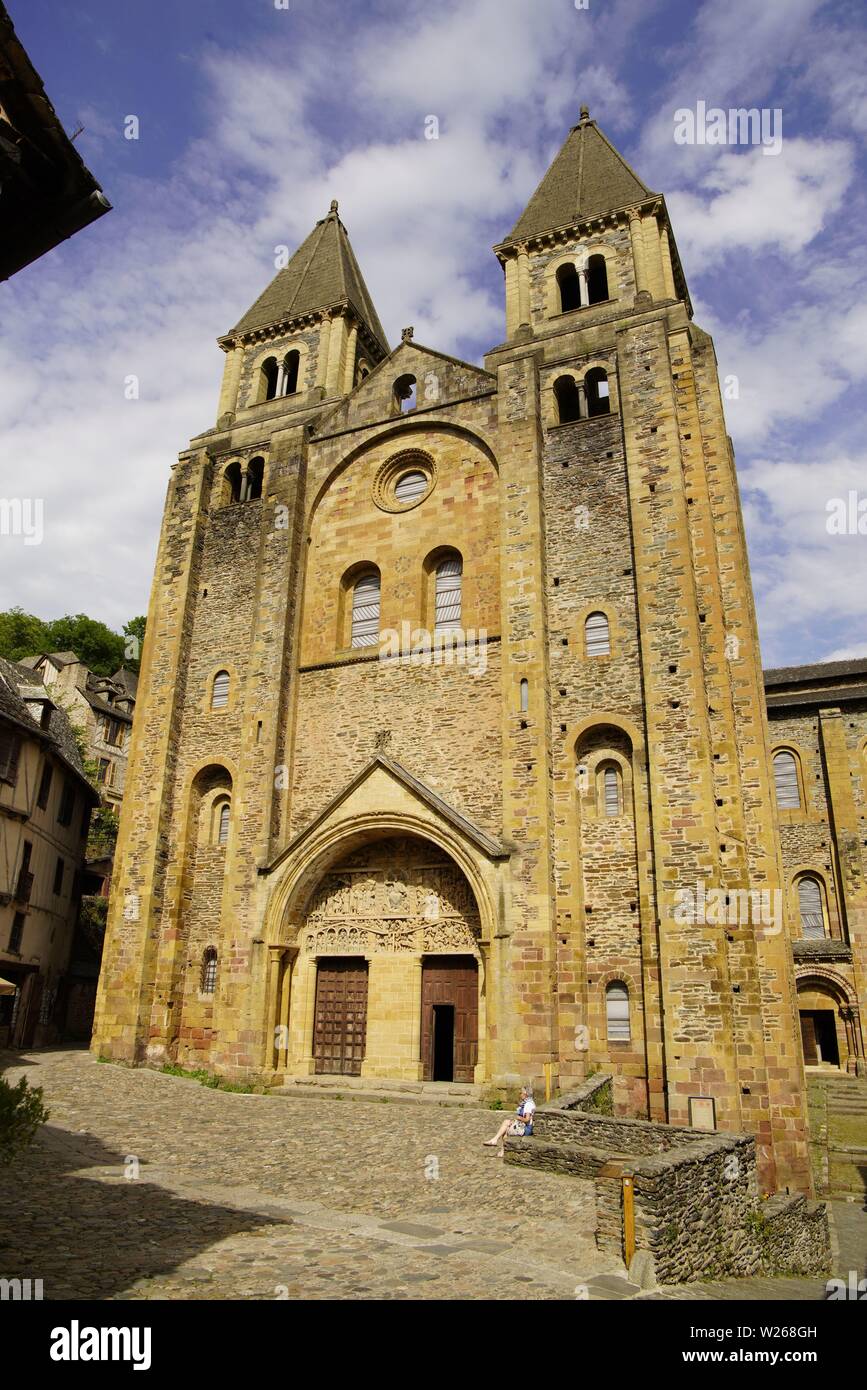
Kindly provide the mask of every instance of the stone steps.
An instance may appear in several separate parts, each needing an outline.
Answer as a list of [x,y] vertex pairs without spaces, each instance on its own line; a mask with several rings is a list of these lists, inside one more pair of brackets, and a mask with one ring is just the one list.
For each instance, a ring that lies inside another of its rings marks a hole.
[[270,1094],[289,1098],[300,1097],[408,1104],[424,1104],[444,1106],[482,1108],[483,1090],[481,1086],[460,1083],[395,1081],[387,1079],[328,1075],[324,1076],[288,1077],[281,1085],[270,1088]]

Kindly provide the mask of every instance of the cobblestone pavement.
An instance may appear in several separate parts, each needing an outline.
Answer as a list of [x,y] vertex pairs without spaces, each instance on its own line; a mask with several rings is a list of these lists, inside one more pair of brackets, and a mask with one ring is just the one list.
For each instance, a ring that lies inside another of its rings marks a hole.
[[[81,1049],[0,1057],[8,1081],[22,1075],[44,1088],[50,1122],[12,1168],[0,1169],[0,1277],[42,1278],[45,1298],[108,1299],[606,1299],[643,1298],[788,1300],[823,1298],[824,1283],[811,1280],[751,1280],[663,1289],[644,1295],[626,1279],[622,1264],[595,1251],[593,1185],[570,1178],[509,1168],[480,1145],[502,1117],[489,1111],[326,1098],[254,1096],[210,1090],[191,1080],[99,1063]],[[852,1268],[853,1252],[865,1248],[866,1213],[850,1207],[843,1213],[840,1267]]]

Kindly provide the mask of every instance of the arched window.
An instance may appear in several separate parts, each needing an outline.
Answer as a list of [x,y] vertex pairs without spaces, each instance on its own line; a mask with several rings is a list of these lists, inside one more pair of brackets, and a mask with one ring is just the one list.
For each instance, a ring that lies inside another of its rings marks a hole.
[[806,875],[798,881],[798,890],[801,933],[803,938],[822,938],[826,935],[823,907],[822,885],[815,876]]
[[588,418],[610,413],[610,399],[607,373],[601,368],[592,368],[586,375],[584,381]]
[[437,565],[435,581],[435,631],[452,630],[461,626],[462,589],[462,558],[457,554],[445,556]]
[[404,375],[397,379],[394,386],[394,395],[397,406],[402,413],[406,413],[415,409],[417,404],[417,381],[414,375]]
[[773,758],[774,775],[777,805],[779,809],[800,809],[800,794],[796,759],[792,753],[787,751],[780,751]]
[[226,487],[226,505],[240,501],[241,477],[240,462],[234,461],[228,465],[223,474]]
[[211,709],[215,710],[225,708],[229,701],[230,677],[228,671],[221,671],[214,677],[212,689]]
[[375,645],[379,642],[380,619],[380,577],[378,572],[370,572],[358,578],[353,589],[351,643],[352,649]]
[[603,769],[602,776],[602,811],[606,817],[618,817],[621,813],[621,795],[619,770],[615,767],[609,765]]
[[405,472],[395,484],[394,493],[395,502],[406,503],[417,500],[429,489],[429,480],[426,474],[417,470]]
[[630,1026],[628,989],[622,981],[614,981],[606,987],[606,1004],[607,1036],[609,1041],[629,1041],[631,1037]]
[[204,994],[211,994],[215,992],[218,956],[215,947],[209,947],[203,952],[200,975],[200,992]]
[[217,818],[217,844],[224,847],[228,842],[231,811],[230,802],[224,801],[219,804]]
[[259,456],[250,461],[247,467],[247,483],[246,500],[256,500],[261,499],[262,495],[264,472],[264,460]]
[[610,655],[610,632],[608,618],[603,612],[596,612],[589,615],[585,621],[585,652],[588,657]]
[[300,351],[294,348],[285,356],[283,364],[283,395],[289,395],[297,393],[300,367]]
[[580,391],[578,385],[571,376],[562,376],[554,382],[554,392],[557,403],[559,424],[578,421],[581,417]]
[[588,301],[590,305],[608,300],[609,296],[606,260],[602,254],[591,255],[588,261],[587,272]]
[[575,265],[570,262],[559,267],[556,276],[559,291],[561,312],[568,312],[581,307],[579,275]]
[[276,397],[279,372],[279,368],[276,358],[270,357],[263,362],[260,371],[260,382],[259,401],[267,401]]

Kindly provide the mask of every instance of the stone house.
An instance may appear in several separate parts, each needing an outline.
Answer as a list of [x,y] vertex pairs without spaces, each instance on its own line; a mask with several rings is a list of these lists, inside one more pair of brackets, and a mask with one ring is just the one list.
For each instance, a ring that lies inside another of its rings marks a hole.
[[82,885],[82,876],[90,815],[99,798],[86,777],[69,718],[27,667],[0,659],[0,978],[16,987],[14,993],[0,995],[0,1046],[31,1047],[56,1040],[71,1001],[75,1003],[76,981],[69,968]]
[[[164,1059],[263,1081],[338,1074],[372,1082],[472,1084],[506,1095],[524,1077],[567,1090],[596,1069],[612,1074],[618,1113],[755,1135],[763,1186],[809,1190],[804,1082],[793,947],[799,920],[769,921],[751,905],[791,900],[780,834],[761,662],[733,453],[726,431],[712,340],[696,324],[664,197],[645,186],[585,111],[511,233],[495,249],[505,277],[505,337],[477,367],[417,343],[410,328],[390,351],[336,204],[220,345],[226,361],[215,425],[193,439],[172,470],[152,591],[93,1045],[104,1056],[159,1065]],[[857,893],[845,917],[854,980],[862,991],[866,917]],[[864,812],[864,764],[850,793]]]

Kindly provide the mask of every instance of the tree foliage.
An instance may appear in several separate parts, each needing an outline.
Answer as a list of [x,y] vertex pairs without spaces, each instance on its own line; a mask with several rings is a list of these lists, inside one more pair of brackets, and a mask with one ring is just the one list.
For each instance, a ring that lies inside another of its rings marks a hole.
[[125,624],[123,635],[115,632],[106,625],[83,614],[70,615],[45,622],[17,607],[0,613],[0,656],[14,661],[43,652],[74,651],[82,662],[97,674],[108,676],[124,665],[137,673],[145,625],[144,616],[135,617]]
[[31,1142],[39,1126],[47,1121],[48,1113],[42,1102],[42,1088],[31,1088],[24,1077],[17,1084],[13,1086],[0,1078],[0,1165],[10,1162],[17,1153]]

